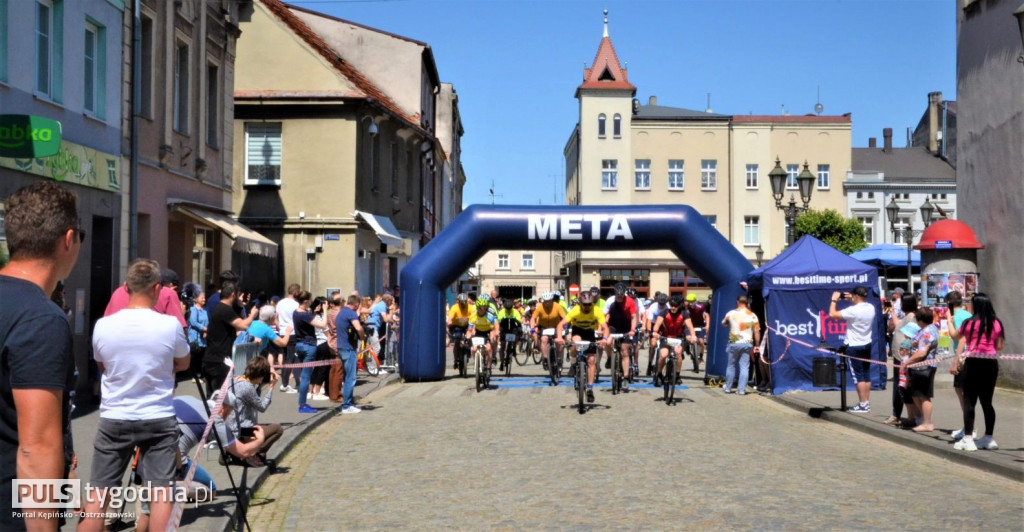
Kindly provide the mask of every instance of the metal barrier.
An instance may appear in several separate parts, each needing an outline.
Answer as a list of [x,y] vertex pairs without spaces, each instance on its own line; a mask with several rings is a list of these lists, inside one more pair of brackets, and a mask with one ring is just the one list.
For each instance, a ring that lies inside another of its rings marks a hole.
[[260,355],[260,350],[261,342],[250,342],[248,343],[235,344],[232,349],[232,359],[237,374],[243,374],[248,363],[252,359]]

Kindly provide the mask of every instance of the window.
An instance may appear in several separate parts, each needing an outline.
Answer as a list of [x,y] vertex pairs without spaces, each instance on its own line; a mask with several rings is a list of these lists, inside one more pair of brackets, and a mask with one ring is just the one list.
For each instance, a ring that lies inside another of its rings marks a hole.
[[759,216],[744,216],[744,245],[750,246],[759,245],[760,241],[759,234]]
[[604,114],[600,114],[598,118],[598,137],[603,139],[606,135],[606,117]]
[[534,270],[534,253],[525,253],[522,255],[521,268],[523,270]]
[[89,113],[95,113],[96,107],[97,57],[97,36],[98,32],[96,26],[87,22],[85,26],[83,86],[84,92],[84,98],[83,109]]
[[685,296],[688,290],[699,289],[707,290],[709,288],[706,282],[696,276],[692,270],[680,269],[669,269],[669,292],[672,296],[676,295]]
[[35,7],[35,25],[34,29],[35,45],[35,92],[54,101],[59,101],[59,79],[62,69],[60,68],[62,53],[62,22],[61,17],[62,11],[60,3],[47,0],[37,0]]
[[254,185],[269,184],[279,185],[281,178],[282,146],[282,123],[274,123],[260,122],[260,123],[246,123],[246,168],[245,183]]
[[701,190],[717,190],[717,160],[702,160],[701,167]]
[[874,192],[868,192],[867,195],[868,199],[874,199]]
[[894,199],[900,201],[909,201],[910,197],[910,193],[895,193],[893,196]]
[[940,194],[934,193],[930,195],[930,196],[932,200],[946,200],[948,195],[944,193]]
[[208,63],[206,80],[207,84],[206,104],[207,102],[206,123],[206,141],[208,145],[215,147],[219,145],[218,133],[219,115],[219,102],[220,98],[218,74],[219,70],[217,66]]
[[824,164],[819,164],[817,168],[817,189],[830,189],[830,165]]
[[787,172],[786,189],[798,189],[798,182],[797,177],[799,173],[799,165],[793,164],[788,164],[787,167]]
[[905,229],[911,227],[911,220],[909,216],[898,216],[894,224],[893,224],[897,231],[895,237],[894,244],[906,244],[905,233]]
[[501,270],[506,270],[510,269],[509,257],[509,253],[499,253],[497,260],[497,265],[496,269]]
[[758,189],[758,164],[746,164],[746,189]]
[[668,160],[668,186],[669,190],[684,190],[684,160]]
[[857,192],[856,195],[856,199],[859,200],[863,199],[863,192]]
[[865,242],[869,244],[873,244],[873,217],[868,217],[862,216],[856,218],[861,224],[863,228],[864,232],[864,238]]
[[153,23],[152,19],[143,17],[141,20],[141,42],[140,51],[141,55],[140,72],[141,81],[140,86],[140,111],[141,115],[152,118],[152,87],[153,65],[152,57],[153,51]]
[[650,159],[637,159],[635,162],[635,188],[639,190],[650,190]]
[[192,270],[192,281],[202,287],[213,281],[214,251],[215,246],[214,233],[212,230],[197,227],[195,230],[195,242],[192,254],[193,259]]
[[602,189],[609,190],[613,190],[617,188],[617,160],[602,160]]
[[613,120],[613,135],[616,139],[621,137],[621,115],[615,113]]
[[716,229],[717,229],[717,215],[705,215],[703,216],[706,222]]
[[187,44],[179,43],[176,50],[174,69],[174,85],[173,89],[174,107],[174,129],[181,133],[188,133],[189,105],[189,48]]

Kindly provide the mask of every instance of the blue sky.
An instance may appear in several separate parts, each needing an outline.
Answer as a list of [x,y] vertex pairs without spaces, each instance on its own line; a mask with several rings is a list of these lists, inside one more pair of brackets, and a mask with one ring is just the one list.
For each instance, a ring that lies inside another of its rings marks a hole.
[[442,80],[455,84],[464,124],[463,163],[467,176],[464,204],[491,203],[488,191],[493,180],[498,204],[562,203],[564,171],[562,151],[579,115],[574,93],[582,78],[583,66],[592,62],[602,35],[602,9],[609,9],[609,31],[620,61],[628,62],[629,78],[643,103],[656,94],[660,105],[704,110],[710,92],[713,111],[724,114],[781,114],[783,104],[790,114],[813,113],[819,85],[825,115],[852,113],[853,147],[866,147],[868,137],[880,137],[883,127],[894,128],[894,146],[903,146],[907,127],[915,127],[927,105],[927,92],[942,91],[944,99],[955,100],[955,2],[951,0],[764,0],[760,1],[632,0],[591,1],[587,0],[309,0],[298,5],[431,44]]

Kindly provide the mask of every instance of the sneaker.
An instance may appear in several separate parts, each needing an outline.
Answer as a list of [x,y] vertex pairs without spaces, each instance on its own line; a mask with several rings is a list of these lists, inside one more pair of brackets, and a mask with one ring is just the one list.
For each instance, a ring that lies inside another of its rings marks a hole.
[[989,450],[996,450],[999,448],[998,445],[992,436],[987,435],[975,441],[977,448]]
[[735,390],[731,388],[725,388],[724,391],[726,394],[730,394],[735,393]]
[[308,405],[304,405],[298,408],[298,413],[303,414],[314,414],[318,412],[318,410]]
[[284,393],[291,394],[296,394],[298,390],[289,386],[287,386],[282,390]]
[[848,409],[848,412],[855,413],[870,413],[870,403],[860,403],[855,406]]
[[548,361],[545,357],[543,360],[542,358],[542,364],[543,368],[545,371],[549,371],[549,368]]
[[742,396],[746,395],[746,390],[744,389],[742,390],[741,390],[736,393],[738,396]]
[[594,393],[592,389],[588,389],[586,393],[587,401],[588,403],[592,403],[596,400],[595,399]]
[[623,392],[628,392],[629,390],[629,380],[627,379],[623,379],[622,386],[622,388],[621,386]]
[[288,393],[288,391],[290,388],[289,386],[282,384],[279,389],[280,391],[284,393]]
[[974,442],[973,438],[968,437],[964,437],[958,441],[954,445],[954,449],[962,451],[977,451],[978,448]]
[[[964,436],[964,429],[962,428],[950,434],[954,440],[961,440]],[[977,440],[977,433],[975,429],[972,433],[972,438]]]
[[342,409],[342,414],[355,414],[359,413],[363,410],[357,406],[351,405]]
[[312,400],[317,401],[326,401],[330,399],[329,397],[323,394],[316,394],[311,397]]

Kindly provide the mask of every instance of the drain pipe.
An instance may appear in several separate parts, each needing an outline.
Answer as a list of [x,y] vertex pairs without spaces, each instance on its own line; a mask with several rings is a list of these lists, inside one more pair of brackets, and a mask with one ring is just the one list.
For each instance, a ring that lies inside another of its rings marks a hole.
[[129,260],[133,260],[138,257],[138,194],[139,152],[138,148],[139,138],[141,95],[141,27],[140,0],[134,0],[133,17],[133,35],[132,86],[131,109],[132,116],[131,129],[130,156],[129,223]]

